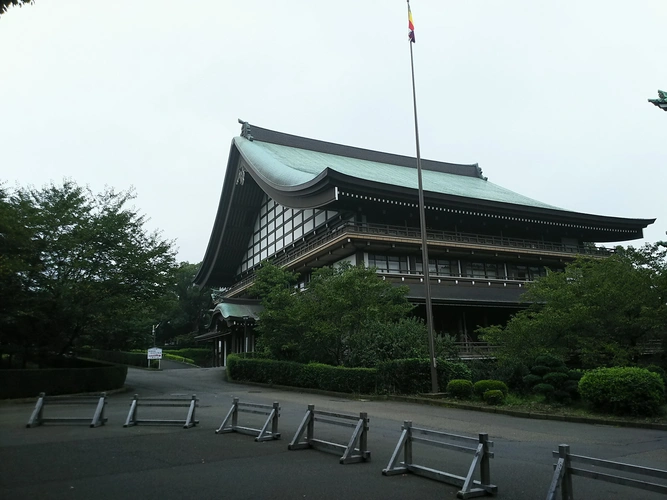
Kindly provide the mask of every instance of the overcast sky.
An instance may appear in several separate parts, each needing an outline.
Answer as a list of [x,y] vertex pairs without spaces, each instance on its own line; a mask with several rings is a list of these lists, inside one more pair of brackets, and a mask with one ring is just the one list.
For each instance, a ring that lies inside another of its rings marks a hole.
[[[363,148],[407,155],[415,155],[406,1],[400,0],[317,1],[311,0],[200,0],[193,2],[162,0],[36,0],[36,5],[14,8],[0,17],[0,177],[10,186],[42,185],[70,178],[98,192],[108,185],[118,189],[137,188],[136,206],[150,218],[149,227],[176,241],[180,260],[198,262],[203,258],[217,208],[232,137],[239,134],[238,117],[265,128]],[[494,1],[412,0],[416,37],[414,48],[422,158],[478,164],[491,182],[547,203],[575,211],[633,218],[658,218],[645,232],[645,241],[664,240],[667,227],[667,113],[646,102],[667,86],[667,0],[514,0]]]

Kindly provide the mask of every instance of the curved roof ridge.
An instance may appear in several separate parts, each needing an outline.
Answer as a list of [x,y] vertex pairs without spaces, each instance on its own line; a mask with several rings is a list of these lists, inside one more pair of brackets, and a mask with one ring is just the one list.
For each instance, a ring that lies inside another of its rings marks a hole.
[[[242,136],[255,141],[263,142],[346,157],[412,168],[417,168],[416,158],[414,157],[383,152],[323,141],[289,134],[259,127],[239,120],[243,125]],[[470,177],[480,178],[486,181],[478,164],[460,164],[430,160],[421,158],[422,169]]]

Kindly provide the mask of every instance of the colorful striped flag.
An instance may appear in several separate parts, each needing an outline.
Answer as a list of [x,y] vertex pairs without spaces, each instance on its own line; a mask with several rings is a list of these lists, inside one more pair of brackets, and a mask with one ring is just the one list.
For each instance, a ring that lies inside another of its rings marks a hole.
[[415,37],[413,20],[411,12],[409,2],[408,4],[408,19],[409,35],[409,39],[411,43],[415,43]]

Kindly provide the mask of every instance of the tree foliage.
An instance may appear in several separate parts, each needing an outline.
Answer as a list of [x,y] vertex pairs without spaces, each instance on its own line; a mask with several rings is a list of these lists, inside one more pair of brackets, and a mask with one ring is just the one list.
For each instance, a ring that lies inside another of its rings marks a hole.
[[4,14],[12,6],[21,6],[24,4],[34,4],[34,0],[0,0],[0,15]]
[[515,315],[505,327],[494,326],[478,329],[488,343],[499,345],[500,357],[523,360],[527,363],[541,353],[548,352],[585,367],[623,365],[633,362],[642,351],[646,342],[665,337],[667,320],[667,247],[665,243],[646,244],[640,249],[618,247],[612,256],[602,259],[582,257],[567,265],[564,271],[551,273],[528,286],[523,298],[530,303],[529,307]]
[[100,348],[130,347],[144,342],[141,336],[150,333],[149,326],[161,298],[174,281],[175,260],[172,242],[164,240],[158,232],[148,233],[144,227],[146,220],[134,207],[127,207],[134,197],[133,191],[116,191],[109,188],[97,195],[67,179],[60,185],[50,184],[40,189],[19,188],[11,192],[4,188],[0,190],[0,347],[17,346],[24,350],[45,353],[62,353],[83,341]]
[[374,366],[379,362],[406,356],[428,357],[427,333],[422,321],[406,318],[413,307],[406,298],[407,287],[398,287],[380,279],[374,270],[346,263],[333,267],[324,267],[314,271],[307,287],[300,291],[294,288],[297,278],[296,274],[266,263],[259,270],[252,292],[261,299],[264,307],[258,327],[259,347],[275,358],[306,362],[315,361],[334,365],[357,366]]
[[185,340],[195,334],[203,333],[211,319],[208,310],[211,304],[211,289],[207,287],[201,287],[194,285],[193,280],[201,264],[193,264],[182,261],[174,271],[174,279],[164,295],[159,299],[155,312],[156,326],[156,340],[158,345],[169,343],[178,343],[181,339]]

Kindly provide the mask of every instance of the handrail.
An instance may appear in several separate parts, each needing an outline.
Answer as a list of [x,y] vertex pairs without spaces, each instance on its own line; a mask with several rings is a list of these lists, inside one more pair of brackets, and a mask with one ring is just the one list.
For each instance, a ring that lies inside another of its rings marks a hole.
[[[469,233],[427,230],[427,240],[434,242],[449,242],[463,244],[471,244],[492,247],[503,247],[509,249],[519,249],[563,253],[573,255],[589,255],[606,256],[613,253],[613,249],[602,247],[593,247],[566,245],[559,243]],[[421,233],[419,229],[400,226],[362,223],[350,221],[345,221],[329,229],[325,234],[308,241],[297,247],[288,252],[284,250],[282,254],[277,254],[273,259],[273,263],[278,266],[283,266],[327,243],[348,233],[353,233],[357,235],[377,235],[407,238],[421,241]],[[252,273],[228,289],[225,295],[228,295],[239,289],[243,288],[254,281],[255,277]]]

